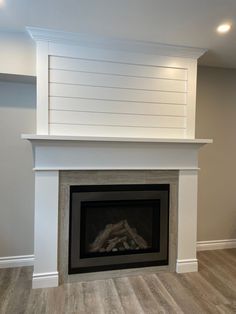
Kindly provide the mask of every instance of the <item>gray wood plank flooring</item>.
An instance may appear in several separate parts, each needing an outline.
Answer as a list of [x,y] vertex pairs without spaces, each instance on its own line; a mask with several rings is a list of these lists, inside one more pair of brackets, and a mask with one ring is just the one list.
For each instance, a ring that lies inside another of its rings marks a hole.
[[93,314],[133,314],[178,313],[188,313],[195,314],[210,313],[217,314],[236,313],[236,249],[208,251],[198,253],[199,263],[199,273],[178,274],[166,272],[162,272],[154,274],[145,274],[141,276],[136,276],[86,282],[65,284],[59,287],[55,288],[40,289],[32,290],[31,285],[32,267],[0,269],[0,314],[60,314],[64,313]]

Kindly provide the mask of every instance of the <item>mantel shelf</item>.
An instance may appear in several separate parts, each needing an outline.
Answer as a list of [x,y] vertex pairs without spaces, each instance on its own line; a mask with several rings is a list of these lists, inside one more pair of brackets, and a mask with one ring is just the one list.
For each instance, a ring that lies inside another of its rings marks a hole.
[[71,136],[49,135],[27,134],[22,134],[21,138],[26,140],[33,141],[75,141],[100,142],[137,142],[146,143],[144,142],[151,143],[171,143],[178,144],[176,143],[183,144],[209,144],[213,142],[213,140],[211,139],[180,139],[172,138],[174,139],[164,138],[155,138],[123,137],[101,137],[75,136]]

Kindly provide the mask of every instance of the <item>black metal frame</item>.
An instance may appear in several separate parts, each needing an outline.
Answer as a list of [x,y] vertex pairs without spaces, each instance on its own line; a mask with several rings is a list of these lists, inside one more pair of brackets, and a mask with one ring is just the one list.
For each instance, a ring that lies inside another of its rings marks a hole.
[[[111,270],[128,268],[132,268],[152,266],[168,265],[168,247],[167,250],[167,255],[166,259],[160,260],[128,263],[116,264],[114,259],[114,264],[109,265],[82,267],[71,267],[71,240],[72,236],[71,232],[72,220],[72,193],[87,192],[127,191],[164,191],[168,192],[168,220],[169,222],[169,191],[170,187],[169,184],[133,184],[127,185],[92,185],[70,186],[70,203],[69,207],[70,211],[69,216],[69,248],[68,273],[70,274],[83,273],[97,271]],[[151,249],[146,249],[144,250],[139,250],[138,252],[134,250],[130,250],[122,252],[122,255],[127,255],[144,253],[157,252]],[[104,257],[104,253],[92,253],[91,256],[85,254],[80,258],[88,257]],[[114,256],[121,255],[121,252],[113,252],[109,253],[106,253],[105,256]],[[169,224],[168,222],[167,230],[167,245],[169,245]],[[81,232],[85,226],[81,223]],[[84,231],[79,234],[83,237]],[[81,210],[81,215],[84,215],[83,210]],[[153,214],[158,214],[154,209]],[[161,201],[152,199],[151,201]],[[82,240],[81,245],[83,243],[83,239],[79,239]],[[122,200],[119,201],[122,202]]]

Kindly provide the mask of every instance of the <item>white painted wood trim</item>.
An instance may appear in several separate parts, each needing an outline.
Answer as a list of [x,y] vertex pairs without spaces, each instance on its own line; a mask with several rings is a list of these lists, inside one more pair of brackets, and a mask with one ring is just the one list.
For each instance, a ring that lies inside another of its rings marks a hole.
[[218,240],[202,241],[198,241],[197,244],[197,251],[215,250],[220,249],[229,249],[236,248],[236,239],[225,239],[223,240]]
[[37,81],[37,113],[36,117],[37,125],[37,133],[40,134],[48,134],[49,132],[48,119],[49,121],[48,114],[49,116],[48,109],[49,105],[48,104],[48,91],[49,93],[48,84],[48,64],[49,60],[48,51],[48,44],[49,43],[41,41],[37,43],[36,51],[37,59],[36,57]]
[[[101,62],[115,62],[123,63],[126,65],[143,66],[141,65],[148,66],[163,67],[177,69],[187,69],[186,62],[188,60],[195,60],[193,59],[175,56],[162,55],[156,51],[151,54],[146,52],[121,50],[120,48],[115,49],[112,46],[108,47],[103,46],[97,47],[94,45],[87,46],[82,43],[77,43],[77,45],[72,45],[57,43],[49,42],[49,55],[56,56],[64,58],[69,58],[93,60]],[[148,74],[143,76],[149,76]],[[186,78],[184,75],[184,81]]]
[[[125,76],[139,78],[143,77],[155,79],[170,79],[171,86],[174,81],[181,81],[177,84],[183,85],[187,78],[186,59],[182,58],[178,58],[156,55],[154,56],[146,55],[146,59],[142,53],[141,55],[136,53],[129,54],[122,52],[116,53],[112,50],[106,50],[106,54],[104,56],[104,50],[100,49],[91,50],[82,47],[78,50],[78,46],[73,46],[73,51],[71,51],[71,46],[69,46],[70,50],[66,52],[66,48],[68,46],[56,44],[51,44],[50,49],[50,70],[62,70],[67,72],[65,73],[79,72],[96,73],[111,75]],[[185,87],[182,91],[186,91]],[[62,52],[60,49],[62,47]]]
[[[36,167],[31,170],[36,171],[62,171],[75,170],[73,171],[80,170],[85,170],[83,171],[92,170],[114,170],[114,167],[104,167],[104,166],[100,168],[97,166],[95,167]],[[200,170],[200,168],[196,167],[159,167],[161,166],[153,167],[136,167],[138,168],[132,167],[134,168],[126,167],[120,167],[116,166],[115,170],[168,170],[166,171],[173,170]]]
[[33,135],[32,140],[27,134],[23,137],[30,141],[33,147],[34,153],[34,170],[46,171],[55,170],[108,170],[113,169],[122,170],[120,169],[139,170],[147,169],[154,170],[199,170],[197,158],[198,150],[202,146],[206,144],[209,140],[188,140],[190,141],[181,140],[178,142],[170,140],[152,141],[148,142],[144,141],[140,142],[123,140],[118,139],[114,141],[113,138],[105,138],[101,142],[100,138],[90,138],[70,137],[59,137],[38,137]]
[[187,90],[187,94],[186,99],[187,97],[186,116],[186,137],[189,138],[195,138],[195,123],[196,117],[195,119],[196,111],[196,98],[197,78],[197,62],[196,60],[192,60],[188,62],[188,69]]
[[[138,136],[176,138],[195,138],[195,114],[197,58],[204,53],[204,49],[176,46],[147,42],[108,38],[87,35],[32,27],[27,27],[28,31],[37,44],[37,134],[79,135],[98,135],[102,137],[107,135],[120,136]],[[147,73],[156,75],[154,68],[166,69],[167,80],[149,77]],[[181,80],[174,83],[175,76],[172,71],[182,71]],[[183,106],[173,109],[173,115],[168,106],[167,110],[163,104]],[[54,109],[50,107],[49,96],[56,101]],[[97,72],[90,69],[93,62],[97,63]],[[73,106],[67,105],[66,98],[71,98]],[[62,58],[64,69],[60,68],[59,58]],[[110,102],[113,106],[112,112],[108,112]],[[155,104],[162,105],[161,110],[155,108]],[[146,113],[144,104],[149,104],[149,108]],[[136,114],[135,110],[135,103],[139,106]],[[123,104],[123,106],[116,106],[115,102]],[[113,68],[108,67],[109,62],[113,64]],[[128,106],[127,112],[121,108]],[[80,60],[81,64],[76,63],[75,59]],[[71,63],[74,58],[74,64],[73,68]],[[93,110],[89,110],[91,106]]]
[[29,266],[33,266],[34,262],[34,255],[23,255],[19,256],[14,256],[0,257],[0,268],[7,268],[18,267]]
[[56,281],[58,284],[58,275],[56,275],[58,271],[58,262],[57,258],[58,252],[58,210],[59,188],[59,171],[43,171],[37,172],[36,170],[35,175],[35,230],[34,243],[35,257],[33,283],[34,287],[40,287],[40,285],[55,286]]
[[32,288],[35,289],[40,288],[57,287],[59,282],[59,276],[58,272],[48,272],[46,273],[33,273]]
[[[80,46],[65,46],[64,48],[67,58],[62,58],[65,62],[61,66],[58,58],[58,65],[52,64],[52,68],[62,69],[67,71],[61,71],[61,76],[56,75],[49,78],[49,94],[50,98],[49,117],[49,133],[56,135],[97,135],[102,136],[106,135],[121,136],[145,136],[176,138],[186,138],[186,125],[185,108],[181,115],[177,116],[164,109],[156,115],[156,105],[165,104],[173,107],[173,113],[180,107],[186,107],[186,81],[176,81],[183,84],[181,89],[174,83],[172,70],[186,72],[188,63],[184,58],[179,62],[175,58],[155,56],[123,52],[111,50],[85,48]],[[150,78],[146,77],[145,69],[155,73],[155,63],[159,63],[161,68],[167,71],[169,80],[167,80],[161,86],[155,78],[155,83],[150,84]],[[107,76],[107,66],[111,71],[110,64],[117,66],[116,71],[122,70],[124,75],[122,79],[115,71],[111,76]],[[92,62],[98,62],[101,66],[93,73]],[[59,44],[58,51],[54,52],[50,50],[49,54],[60,55],[63,51]],[[60,108],[51,107],[51,99],[61,104]],[[87,62],[82,72],[80,67],[76,60]],[[67,99],[72,100],[75,107],[71,108],[67,103]],[[126,104],[128,112],[133,107],[133,112],[128,114],[124,108]],[[129,76],[127,72],[127,67],[133,67]],[[110,106],[114,107],[116,112],[109,112]],[[138,76],[134,74],[139,66]],[[139,106],[136,113],[134,104]],[[74,59],[74,69],[70,66]],[[93,111],[88,110],[92,104]],[[82,110],[78,110],[78,106],[82,106]],[[91,77],[85,79],[85,74]],[[144,66],[147,62],[151,65]],[[141,114],[137,113],[141,108]],[[71,72],[66,70],[70,68]],[[106,75],[102,75],[103,71]]]
[[198,271],[198,260],[196,259],[185,259],[183,260],[177,260],[176,267],[176,272],[179,273],[196,272]]
[[61,169],[65,167],[72,170],[77,169],[95,169],[99,170],[112,169],[127,169],[131,170],[144,169],[165,169],[198,168],[197,156],[198,150],[203,144],[189,144],[167,143],[144,143],[112,142],[53,142],[49,143],[43,141],[39,142],[33,143],[35,158],[34,168],[42,168]]
[[174,138],[176,139],[160,138],[154,138],[124,137],[111,137],[79,136],[71,136],[49,135],[27,134],[22,134],[21,137],[22,139],[31,140],[42,141],[40,140],[47,141],[87,141],[92,142],[90,141],[103,142],[141,142],[146,143],[144,142],[163,143],[178,143],[182,144],[186,143],[193,144],[208,144],[213,143],[213,139],[180,139]]
[[182,46],[169,45],[152,42],[148,42],[135,40],[130,40],[110,38],[95,36],[84,34],[60,31],[43,28],[33,27],[25,27],[33,40],[38,41],[44,41],[62,44],[81,45],[87,46],[104,47],[107,49],[134,51],[142,53],[161,54],[159,55],[176,56],[197,59],[207,51],[207,49]]
[[[33,266],[34,264],[34,255],[21,255],[19,256],[14,256],[0,257],[0,268],[9,268],[16,267]],[[236,248],[236,239],[225,239],[223,240],[198,241],[197,244],[197,251],[202,251],[224,249],[231,249]],[[178,268],[180,267],[181,268],[183,264],[191,263],[192,261],[187,260],[183,261],[178,261]],[[42,171],[47,170],[51,170],[49,169],[41,169]],[[38,278],[36,274],[35,276],[37,278]],[[39,170],[40,172],[40,169],[36,169]],[[65,170],[67,170],[66,167]]]
[[[193,271],[197,271],[195,270],[197,264],[196,259],[196,253],[197,231],[197,199],[198,177],[198,172],[195,170],[180,170],[179,173],[178,208],[178,222],[177,259],[177,272],[183,272],[183,269],[187,269],[192,267]],[[194,268],[192,264],[195,260],[195,268]]]

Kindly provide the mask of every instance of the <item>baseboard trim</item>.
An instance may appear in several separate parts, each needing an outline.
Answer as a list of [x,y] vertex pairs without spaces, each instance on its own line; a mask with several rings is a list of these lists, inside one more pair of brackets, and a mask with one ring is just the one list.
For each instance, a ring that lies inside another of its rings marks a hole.
[[197,272],[198,270],[198,260],[196,259],[186,259],[184,260],[177,260],[176,267],[176,272],[179,273]]
[[[34,255],[23,255],[19,256],[16,256],[0,257],[0,268],[7,268],[18,267],[29,266],[33,266],[34,262]],[[197,251],[215,250],[220,249],[227,249],[236,248],[236,239],[226,239],[224,240],[218,240],[202,241],[198,241],[197,244]],[[181,260],[176,262],[181,264],[180,269],[184,264],[187,265],[190,261],[190,264],[192,260]],[[177,270],[177,265],[176,268]]]
[[50,272],[46,273],[33,273],[32,287],[33,289],[42,288],[53,287],[57,287],[59,284],[59,276],[58,272]]
[[213,250],[222,249],[227,249],[236,248],[236,239],[226,239],[224,240],[217,240],[205,241],[201,241],[197,242],[197,251]]
[[24,255],[20,256],[16,256],[0,257],[0,268],[9,268],[16,267],[29,266],[33,266],[34,262],[34,255]]

